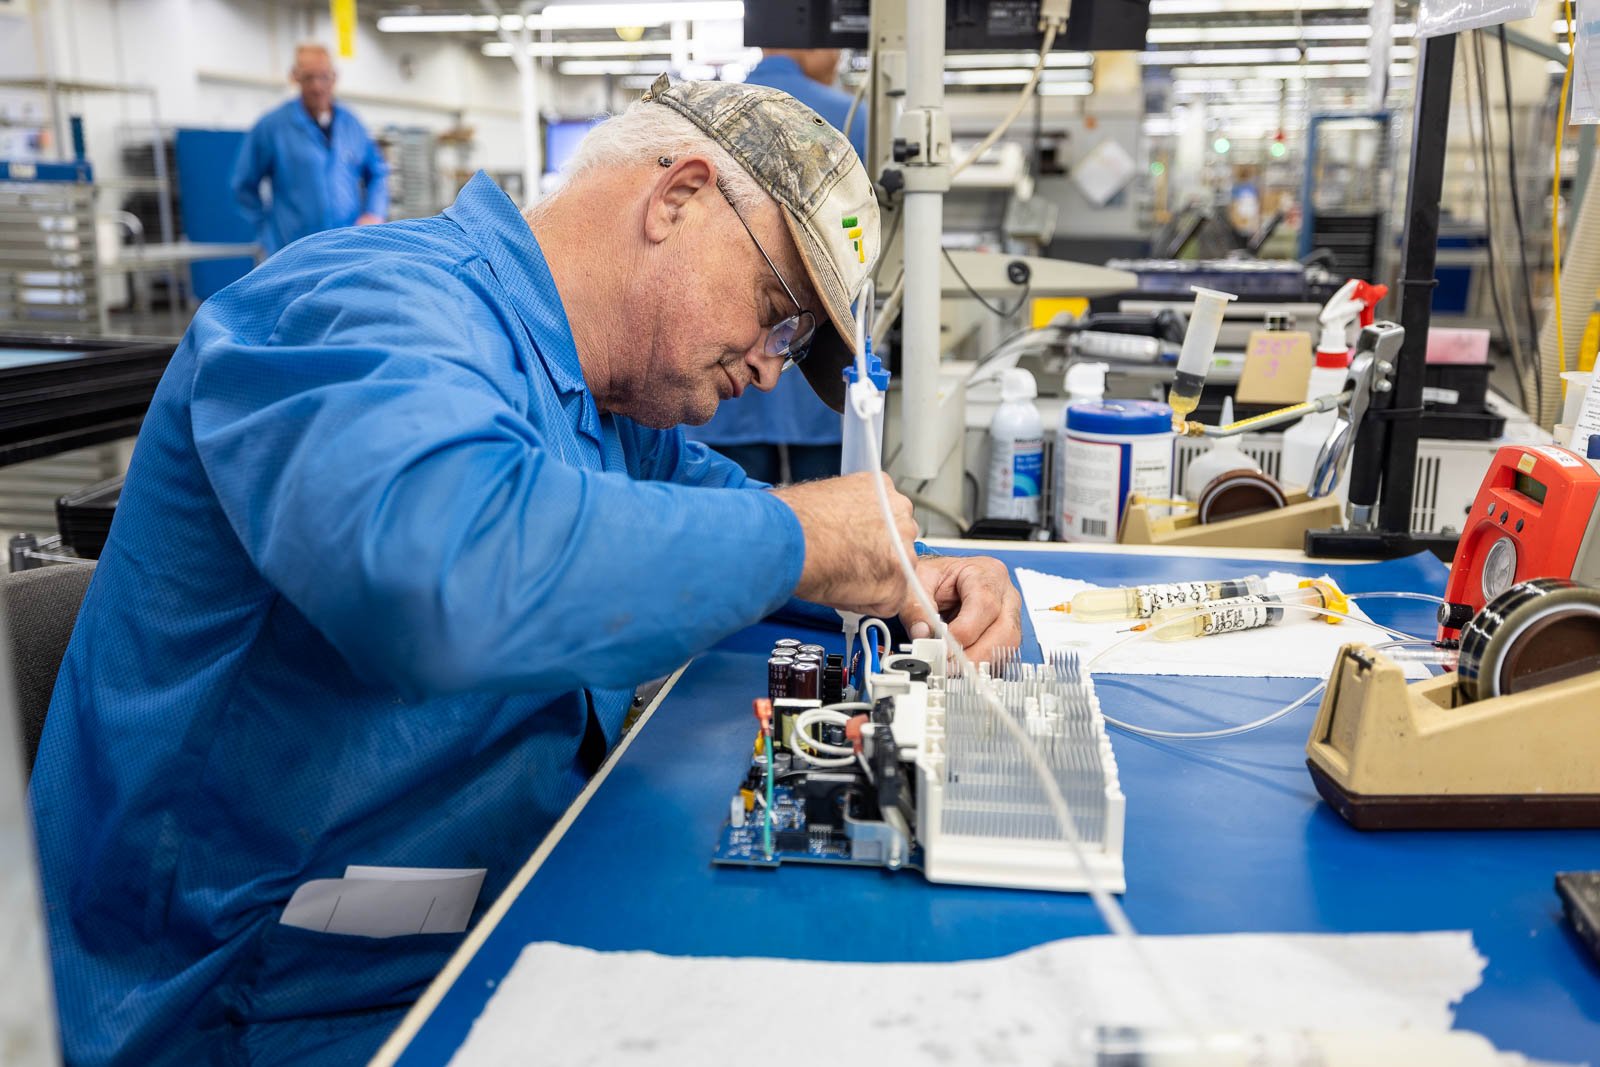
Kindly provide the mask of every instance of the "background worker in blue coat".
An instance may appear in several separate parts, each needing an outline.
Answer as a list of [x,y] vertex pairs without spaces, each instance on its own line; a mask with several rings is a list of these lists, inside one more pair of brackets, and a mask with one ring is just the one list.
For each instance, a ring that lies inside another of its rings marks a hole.
[[[301,241],[201,305],[148,410],[111,531],[62,664],[31,784],[63,1036],[70,1064],[362,1064],[573,800],[620,734],[633,690],[796,597],[903,620],[913,634],[926,631],[895,560],[915,535],[909,502],[890,489],[897,530],[885,529],[868,473],[770,491],[680,432],[748,388],[771,389],[787,364],[837,406],[854,326],[850,305],[879,251],[878,215],[866,174],[846,140],[806,107],[769,88],[660,80],[646,97],[590,134],[562,191],[524,215],[481,173],[440,217],[328,232]],[[1020,640],[1020,598],[995,559],[923,557],[916,574],[974,656]],[[426,914],[397,881],[428,870]]]
[[[839,416],[801,383],[786,376],[771,392],[750,392],[721,406],[709,424],[686,431],[689,438],[707,444],[739,464],[750,477],[770,483],[793,482],[830,477],[840,472],[842,431]],[[859,158],[866,159],[866,108],[857,107],[851,116],[852,95],[834,86],[841,55],[839,49],[766,50],[761,61],[750,71],[745,83],[776,88],[794,96],[839,130],[846,132]]]
[[[337,75],[327,48],[315,43],[298,46],[290,77],[300,88],[300,97],[282,104],[262,117],[248,133],[234,171],[232,185],[238,201],[268,255],[303,236],[329,229],[384,222],[388,211],[387,163],[357,117],[333,99]],[[264,202],[261,191],[263,179],[270,185],[270,199]]]

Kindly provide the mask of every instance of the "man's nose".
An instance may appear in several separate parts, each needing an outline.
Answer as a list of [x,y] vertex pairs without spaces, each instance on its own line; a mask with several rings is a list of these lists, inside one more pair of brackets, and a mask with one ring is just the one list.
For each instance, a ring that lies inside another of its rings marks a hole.
[[744,361],[751,370],[752,376],[752,385],[765,392],[775,388],[786,361],[784,357],[770,355],[765,348],[766,334],[764,330],[756,344],[747,351]]

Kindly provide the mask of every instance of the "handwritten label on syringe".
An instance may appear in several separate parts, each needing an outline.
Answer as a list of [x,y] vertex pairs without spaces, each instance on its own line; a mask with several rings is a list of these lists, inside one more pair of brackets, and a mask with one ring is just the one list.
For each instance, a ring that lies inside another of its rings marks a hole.
[[1270,607],[1277,599],[1269,595],[1257,595],[1224,604],[1213,604],[1203,617],[1202,637],[1257,628],[1269,625],[1277,621],[1276,616],[1281,616],[1282,609]]
[[1208,599],[1208,582],[1185,582],[1137,587],[1139,618],[1149,618],[1158,610],[1170,607],[1178,607],[1201,604]]

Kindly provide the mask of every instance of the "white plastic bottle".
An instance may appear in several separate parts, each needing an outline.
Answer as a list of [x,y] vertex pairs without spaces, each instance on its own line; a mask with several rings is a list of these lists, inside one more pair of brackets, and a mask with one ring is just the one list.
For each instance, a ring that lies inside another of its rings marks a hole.
[[[1183,493],[1188,499],[1198,501],[1200,494],[1211,481],[1220,475],[1239,470],[1261,471],[1260,465],[1242,450],[1239,436],[1212,439],[1210,448],[1193,459],[1184,472]],[[1233,421],[1232,397],[1225,397],[1220,424],[1226,426]]]
[[[1332,410],[1308,415],[1284,431],[1279,481],[1285,486],[1306,487],[1310,482],[1315,461],[1337,418],[1337,412]],[[1342,391],[1348,373],[1349,355],[1347,350],[1326,350],[1319,344],[1315,365],[1309,379],[1306,399],[1311,400]]]
[[1013,367],[1006,370],[1001,377],[1001,404],[990,423],[989,436],[990,457],[984,517],[1022,520],[1038,523],[1041,517],[1043,466],[1042,419],[1032,400],[1038,395],[1035,380],[1027,370]]

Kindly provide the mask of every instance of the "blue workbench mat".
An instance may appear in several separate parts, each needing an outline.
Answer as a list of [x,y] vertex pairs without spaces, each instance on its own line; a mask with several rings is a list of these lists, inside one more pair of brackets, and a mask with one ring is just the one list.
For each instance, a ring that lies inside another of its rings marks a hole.
[[[1461,1004],[1457,1025],[1483,1033],[1502,1047],[1550,1059],[1580,1061],[1600,1049],[1600,970],[1563,926],[1551,879],[1557,870],[1600,868],[1600,831],[1363,833],[1350,829],[1320,801],[1304,767],[1304,743],[1313,713],[1308,708],[1249,736],[1204,743],[1163,743],[1112,733],[1127,802],[1126,912],[1145,934],[1469,930],[1489,962],[1482,985]],[[526,942],[552,940],[606,950],[871,961],[940,961],[1001,955],[1057,938],[1103,932],[1089,900],[1079,895],[928,885],[917,873],[797,866],[768,869],[712,867],[709,859],[754,735],[749,700],[763,692],[765,651],[789,629],[768,623],[733,637],[691,664],[399,1059],[402,1065],[447,1061]],[[1350,591],[1397,589],[1441,594],[1447,572],[1431,555],[1375,564],[1328,564],[1021,550],[997,552],[1008,564],[1109,584],[1282,571],[1331,574]],[[1107,713],[1140,723],[1195,729],[1256,718],[1308,690],[1307,680],[1112,677],[1097,679]],[[1432,633],[1431,605],[1365,602],[1362,607],[1384,623],[1418,634]],[[1030,630],[1025,648],[1038,655]]]

